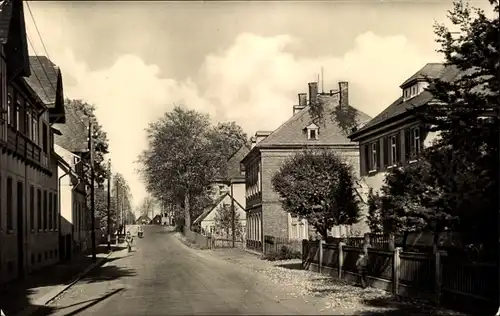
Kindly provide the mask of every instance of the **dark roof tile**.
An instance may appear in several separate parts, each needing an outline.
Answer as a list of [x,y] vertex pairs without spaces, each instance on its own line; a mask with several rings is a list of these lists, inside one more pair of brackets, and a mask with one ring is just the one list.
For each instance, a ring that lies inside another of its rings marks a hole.
[[45,56],[29,56],[29,60],[32,71],[31,75],[25,79],[26,81],[48,108],[53,108],[56,106],[58,81],[60,77],[60,69]]
[[72,152],[83,152],[87,151],[88,145],[87,139],[88,135],[87,125],[88,119],[83,112],[79,111],[70,101],[65,104],[66,120],[65,124],[54,124],[54,127],[58,129],[63,135],[55,135],[55,143],[60,146]]

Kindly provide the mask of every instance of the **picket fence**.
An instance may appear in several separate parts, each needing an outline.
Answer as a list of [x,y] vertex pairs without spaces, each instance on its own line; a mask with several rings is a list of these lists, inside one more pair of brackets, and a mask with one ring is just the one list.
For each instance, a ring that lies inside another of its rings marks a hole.
[[[369,252],[368,281],[372,286],[386,290],[400,296],[417,297],[433,300],[437,303],[446,302],[455,305],[459,303],[466,304],[481,304],[486,307],[496,305],[498,296],[498,267],[496,263],[477,263],[463,262],[457,258],[449,256],[441,250],[435,254],[430,253],[402,252],[400,247],[393,250],[370,248]],[[331,275],[336,278],[354,282],[357,282],[359,277],[356,266],[357,259],[362,250],[361,247],[350,246],[343,243],[330,243],[302,240],[302,262],[304,268],[310,270]]]
[[272,253],[276,253],[280,252],[283,247],[285,247],[291,250],[298,252],[302,252],[302,240],[276,237],[268,235],[264,235],[264,254]]

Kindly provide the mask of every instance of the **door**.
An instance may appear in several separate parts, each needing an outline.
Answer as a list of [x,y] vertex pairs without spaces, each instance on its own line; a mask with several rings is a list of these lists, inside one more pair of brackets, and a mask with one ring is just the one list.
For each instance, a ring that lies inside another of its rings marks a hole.
[[21,279],[24,275],[25,270],[24,257],[25,250],[24,243],[24,195],[23,189],[24,187],[22,182],[18,182],[17,185],[17,230],[18,252],[18,275]]

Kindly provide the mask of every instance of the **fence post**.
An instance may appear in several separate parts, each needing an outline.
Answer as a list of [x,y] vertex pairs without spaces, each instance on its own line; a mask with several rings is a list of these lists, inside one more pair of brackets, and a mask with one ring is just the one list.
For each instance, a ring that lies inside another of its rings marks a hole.
[[338,247],[338,276],[339,280],[342,279],[342,274],[344,258],[343,253],[343,246],[346,245],[342,242],[339,242]]
[[441,292],[442,273],[441,264],[441,250],[440,252],[439,250],[435,252],[435,295],[436,295],[435,299],[435,303],[439,305],[440,304]]
[[396,297],[398,295],[399,291],[400,268],[400,255],[401,249],[402,248],[398,247],[394,249],[393,258],[393,293]]

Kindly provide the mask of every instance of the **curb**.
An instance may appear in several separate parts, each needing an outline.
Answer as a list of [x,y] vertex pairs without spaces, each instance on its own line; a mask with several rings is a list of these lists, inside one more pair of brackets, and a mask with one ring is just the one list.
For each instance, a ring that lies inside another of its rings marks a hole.
[[84,271],[79,273],[70,283],[63,285],[59,285],[53,290],[41,297],[33,301],[31,306],[19,312],[16,316],[28,316],[36,312],[40,308],[48,304],[58,297],[67,290],[84,277],[94,269],[104,264],[105,260],[111,256],[115,251],[110,251],[105,257],[97,259],[97,261],[89,266]]

